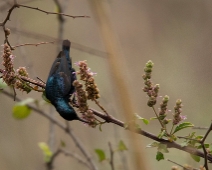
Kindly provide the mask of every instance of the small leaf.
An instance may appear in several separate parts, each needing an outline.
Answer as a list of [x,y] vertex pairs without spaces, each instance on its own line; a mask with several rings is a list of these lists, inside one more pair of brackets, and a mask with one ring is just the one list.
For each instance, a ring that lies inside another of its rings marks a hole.
[[182,148],[183,147],[188,146],[189,143],[186,141],[180,144]]
[[158,151],[162,153],[168,153],[169,152],[167,148],[167,145],[166,144],[162,144],[160,143],[158,147]]
[[182,123],[177,126],[172,134],[176,133],[176,132],[181,130],[185,128],[191,127],[195,126],[189,122],[184,122]]
[[156,117],[151,117],[150,120],[155,120],[159,118]]
[[160,161],[160,160],[164,159],[164,157],[163,153],[159,152],[157,152],[156,159],[156,160]]
[[12,109],[13,115],[13,117],[17,119],[23,119],[29,116],[31,112],[31,109],[26,105],[28,104],[36,101],[36,100],[31,98],[27,98],[27,99],[17,103],[13,106],[13,111]]
[[38,144],[40,148],[43,152],[45,160],[45,162],[49,163],[48,162],[50,161],[53,154],[48,145],[44,142],[41,142]]
[[101,129],[102,125],[103,124],[99,124],[99,131],[103,132],[102,131],[102,127]]
[[28,106],[24,105],[15,105],[13,108],[13,117],[17,119],[23,119],[29,116],[31,112],[31,110]]
[[60,142],[61,147],[66,147],[66,143],[62,140]]
[[136,114],[137,115],[135,115],[138,120],[142,120],[146,125],[150,123],[149,122],[147,119],[143,118]]
[[105,152],[103,150],[99,149],[95,149],[96,154],[98,155],[99,161],[100,162],[106,159]]
[[162,130],[158,136],[159,139],[163,138],[166,134],[166,131],[164,129],[163,132]]
[[200,157],[195,155],[190,154],[190,155],[196,162],[200,162]]
[[5,89],[3,88],[7,87],[7,84],[4,82],[2,78],[0,78],[0,89]]
[[118,146],[118,150],[121,151],[128,150],[128,149],[122,140],[121,139]]
[[146,147],[150,148],[153,147],[158,147],[160,143],[156,142],[154,142],[152,143],[147,145]]
[[129,128],[129,124],[128,123],[124,123],[124,129],[128,130],[127,129]]
[[[208,143],[204,144],[205,148],[209,148],[210,146],[210,144],[206,144]],[[197,149],[202,149],[203,148],[201,144],[198,146],[197,145]]]
[[47,103],[51,103],[50,100],[49,101],[46,97],[46,93],[45,90],[42,94],[43,101],[44,99]]
[[143,119],[143,121],[146,125],[149,124],[149,120],[143,118],[142,121]]

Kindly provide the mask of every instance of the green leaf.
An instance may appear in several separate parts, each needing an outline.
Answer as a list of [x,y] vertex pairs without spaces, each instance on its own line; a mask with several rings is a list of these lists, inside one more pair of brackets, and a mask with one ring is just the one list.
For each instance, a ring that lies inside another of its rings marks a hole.
[[[207,143],[203,145],[206,147],[204,148],[209,148],[210,146],[211,145]],[[202,149],[203,148],[201,144],[198,146],[197,145],[197,149]]]
[[101,129],[102,125],[103,124],[99,124],[99,131],[103,132],[102,131],[102,127]]
[[61,147],[66,147],[66,143],[62,140],[60,142]]
[[166,134],[166,131],[164,129],[163,132],[162,130],[158,136],[159,139],[163,138]]
[[187,145],[190,144],[186,141],[185,141],[179,145],[181,145],[181,147],[189,146]]
[[155,120],[159,118],[156,117],[151,117],[150,120]]
[[118,146],[118,150],[121,151],[128,150],[128,149],[122,140],[121,139]]
[[95,149],[96,154],[98,155],[99,161],[100,162],[106,159],[105,152],[103,150],[99,149]]
[[152,143],[147,145],[146,147],[150,148],[154,147],[158,147],[160,143],[156,142],[154,142]]
[[7,84],[4,82],[2,78],[0,78],[0,89],[5,89],[3,88],[7,87]]
[[31,98],[27,98],[27,99],[17,103],[13,106],[12,113],[13,111],[13,117],[17,119],[22,119],[26,118],[30,115],[31,111],[31,109],[26,105],[28,104],[36,101],[36,100]]
[[49,101],[46,97],[46,93],[45,90],[42,94],[43,101],[44,99],[47,103],[51,103],[50,100]]
[[49,163],[48,162],[50,161],[53,154],[48,145],[44,142],[40,142],[38,145],[43,152],[45,160],[45,162]]
[[189,122],[184,122],[182,123],[177,126],[172,134],[173,134],[185,128],[191,127],[195,126]]
[[129,128],[129,124],[128,123],[124,123],[124,129],[128,130],[127,129]]
[[190,154],[190,155],[196,162],[200,162],[200,157],[195,155]]
[[160,160],[164,159],[164,157],[163,153],[162,153],[158,151],[156,156],[156,160],[160,161]]
[[142,120],[146,125],[150,123],[149,122],[147,119],[143,118],[138,115],[136,115],[136,117],[138,120]]
[[158,146],[158,151],[162,153],[168,153],[169,152],[167,148],[167,145],[165,144],[161,144],[161,142]]
[[12,109],[13,115],[13,117],[17,119],[23,119],[29,116],[31,112],[31,110],[28,106],[24,105],[16,105],[14,106],[13,107],[13,111]]

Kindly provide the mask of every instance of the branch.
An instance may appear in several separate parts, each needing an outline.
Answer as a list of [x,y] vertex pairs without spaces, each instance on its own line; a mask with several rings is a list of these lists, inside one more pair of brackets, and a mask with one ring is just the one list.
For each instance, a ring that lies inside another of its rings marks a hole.
[[[42,116],[46,118],[52,122],[68,134],[73,140],[75,144],[79,149],[85,157],[87,161],[88,161],[90,165],[90,169],[94,170],[98,170],[97,169],[94,164],[89,155],[82,144],[81,143],[79,139],[75,136],[74,135],[72,131],[68,131],[65,125],[60,122],[41,110],[29,105],[27,105],[30,109],[38,113]],[[5,91],[2,91],[3,94],[11,98],[13,98],[13,95]],[[21,99],[17,98],[16,97],[16,101],[21,101]]]
[[55,167],[53,167],[53,163],[56,157],[59,156],[60,153],[62,153],[66,156],[67,156],[71,157],[75,159],[81,164],[89,168],[90,169],[89,165],[78,155],[77,154],[66,151],[63,149],[59,148],[52,156],[50,161],[47,163],[46,162],[47,170],[51,170]]
[[111,170],[115,170],[114,165],[113,158],[114,160],[114,152],[112,148],[110,141],[108,144],[109,145],[110,153],[110,161],[109,161],[111,166]]
[[[174,142],[171,142],[167,140],[158,138],[156,135],[150,133],[140,129],[137,130],[133,129],[126,129],[138,134],[142,135],[149,138],[161,143],[167,145],[167,148],[175,148],[189,153],[195,155],[199,156],[203,158],[205,158],[205,157],[204,153],[200,151],[195,148],[187,146],[182,147],[182,146]],[[110,123],[110,122],[124,128],[124,122],[121,121],[115,118],[110,115],[110,117],[107,116],[102,113],[97,111],[93,109],[91,109],[95,115],[105,120]],[[208,158],[206,158],[210,161],[212,161],[212,155],[208,155]]]
[[208,153],[205,147],[204,143],[206,139],[210,132],[211,130],[212,132],[212,122],[206,133],[202,140],[200,141],[201,145],[203,148],[204,153],[205,157],[204,162],[204,166],[206,170],[209,170],[208,165],[207,159],[208,155]]
[[77,18],[90,18],[90,16],[83,15],[81,16],[77,16],[69,15],[64,13],[50,12],[40,9],[36,7],[37,8],[24,5],[18,4],[17,3],[18,7],[22,7],[36,10],[47,14],[48,15],[49,14],[60,15],[70,17],[74,19]]
[[28,45],[36,46],[37,48],[38,45],[45,44],[51,44],[49,43],[54,44],[55,41],[50,41],[52,42],[47,42],[33,43],[29,43],[21,44],[14,46],[11,47],[15,48],[23,46],[30,46]]

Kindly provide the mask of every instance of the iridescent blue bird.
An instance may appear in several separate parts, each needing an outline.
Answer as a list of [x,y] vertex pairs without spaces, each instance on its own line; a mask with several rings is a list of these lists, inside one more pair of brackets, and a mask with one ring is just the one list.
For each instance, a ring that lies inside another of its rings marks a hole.
[[83,121],[77,115],[75,111],[69,103],[70,101],[70,96],[75,92],[75,88],[73,85],[73,81],[76,80],[75,70],[72,67],[72,62],[69,54],[70,52],[70,46],[71,44],[69,40],[64,40],[63,42],[62,49],[53,63],[53,64],[48,77],[45,91],[47,99],[51,101],[51,102],[54,106],[59,114],[65,119],[69,121],[74,120],[78,120]]

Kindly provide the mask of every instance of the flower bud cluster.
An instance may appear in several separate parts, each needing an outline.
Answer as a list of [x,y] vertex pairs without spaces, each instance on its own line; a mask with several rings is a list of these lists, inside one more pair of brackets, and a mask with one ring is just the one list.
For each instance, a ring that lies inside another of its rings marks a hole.
[[13,61],[15,56],[13,55],[11,49],[7,43],[4,44],[2,59],[3,57],[3,61],[2,64],[5,68],[2,77],[5,82],[8,86],[12,85],[13,86],[17,89],[19,89],[28,93],[32,90],[31,89],[29,85],[29,83],[27,83],[20,81],[17,77],[17,75],[28,77],[28,74],[25,67],[19,67],[19,69],[17,69],[17,74],[14,69],[14,65]]
[[94,77],[92,77],[96,74],[92,72],[91,72],[89,67],[88,69],[87,63],[84,61],[78,61],[80,62],[76,63],[79,67],[79,69],[81,70],[76,73],[80,75],[80,79],[84,81],[85,81],[86,90],[87,94],[87,98],[91,100],[94,100],[99,98],[100,97],[99,93],[99,89],[97,88],[97,84],[95,84],[94,79]]
[[181,107],[182,109],[182,102],[179,98],[176,102],[176,104],[174,108],[175,113],[173,115],[173,125],[176,125],[181,121],[186,119],[186,116],[182,116],[181,114],[182,110]]
[[167,109],[167,105],[169,100],[169,96],[166,95],[166,97],[165,95],[161,103],[160,102],[160,106],[159,110],[160,108],[159,115],[160,121],[161,119],[163,124],[168,124],[170,120],[171,119],[168,119],[166,118],[167,114],[166,115]]
[[82,117],[85,121],[86,119],[89,123],[87,124],[91,127],[95,128],[98,124],[95,117],[94,116],[93,111],[91,110],[87,110],[86,112],[82,114]]
[[79,110],[82,114],[82,118],[90,123],[87,124],[92,127],[95,127],[97,125],[96,120],[94,116],[92,111],[90,110],[89,109],[87,102],[87,97],[86,92],[83,88],[83,85],[76,80],[73,83],[74,87],[75,86],[77,98],[78,99],[77,103],[78,101]]
[[80,81],[75,80],[73,83],[74,87],[75,85],[76,94],[78,101],[79,111],[82,113],[86,112],[88,110],[87,99],[86,93],[84,89],[82,87],[84,86],[80,83],[78,82]]
[[29,76],[27,71],[26,68],[27,67],[20,67],[15,71],[21,76],[28,77]]
[[11,50],[8,44],[5,43],[3,49],[3,54],[2,56],[3,60],[2,64],[5,68],[5,71],[2,76],[3,79],[7,85],[14,85],[16,80],[15,79],[15,74],[13,65],[13,61],[15,56],[13,55],[12,54]]
[[148,106],[151,107],[155,105],[157,101],[157,98],[159,90],[159,84],[153,85],[152,80],[151,82],[151,77],[152,69],[153,65],[154,65],[152,61],[151,60],[147,62],[144,68],[144,71],[146,73],[142,76],[145,82],[144,81],[145,87],[144,85],[143,91],[146,92],[149,97],[149,99],[147,103]]
[[[15,86],[16,88],[21,90],[22,91],[26,91],[28,94],[31,90],[31,86],[30,88],[29,83],[20,81],[21,80],[17,80],[15,84]],[[26,68],[27,67],[19,67],[16,71],[18,75],[22,76],[27,77],[29,76],[27,71]]]

